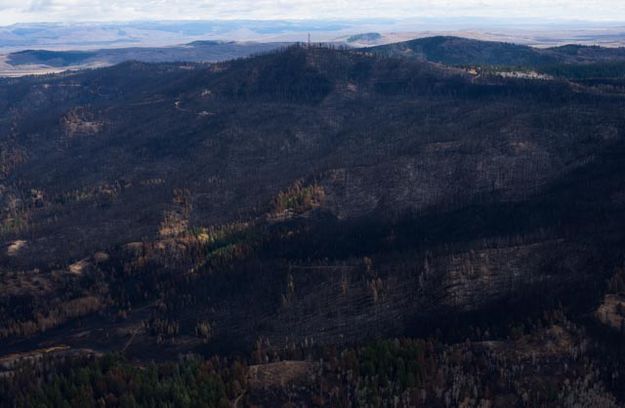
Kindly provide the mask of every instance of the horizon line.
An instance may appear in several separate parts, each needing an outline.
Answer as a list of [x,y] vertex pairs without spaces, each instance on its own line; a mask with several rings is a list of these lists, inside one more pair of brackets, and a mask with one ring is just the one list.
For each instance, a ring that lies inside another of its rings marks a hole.
[[344,18],[326,17],[304,18],[230,18],[226,17],[202,18],[163,19],[147,18],[143,19],[81,20],[38,20],[17,22],[5,24],[0,24],[0,29],[20,25],[42,25],[49,24],[56,25],[109,24],[156,23],[183,23],[214,22],[239,22],[244,23],[267,22],[308,22],[357,23],[361,22],[396,23],[407,22],[419,20],[429,20],[452,21],[460,22],[464,20],[481,20],[494,22],[498,21],[507,23],[514,22],[525,24],[530,24],[534,22],[553,22],[587,24],[625,24],[625,19],[619,19],[589,18],[585,19],[577,18],[541,17],[529,16],[501,17],[475,15],[453,16],[421,15],[423,16],[397,17],[360,17]]

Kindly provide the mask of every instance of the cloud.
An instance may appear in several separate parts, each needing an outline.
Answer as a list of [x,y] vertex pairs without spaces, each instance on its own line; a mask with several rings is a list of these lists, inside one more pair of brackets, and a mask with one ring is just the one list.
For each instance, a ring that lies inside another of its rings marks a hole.
[[437,17],[464,16],[505,17],[530,17],[607,20],[625,20],[625,3],[621,0],[415,0],[124,0],[0,0],[0,24],[42,21],[116,21],[139,20],[214,19],[326,19],[400,17],[432,16]]

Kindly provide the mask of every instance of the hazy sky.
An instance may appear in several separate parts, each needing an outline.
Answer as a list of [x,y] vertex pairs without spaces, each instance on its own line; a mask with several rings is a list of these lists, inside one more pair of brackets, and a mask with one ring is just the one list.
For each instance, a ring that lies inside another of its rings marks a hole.
[[328,19],[435,16],[531,17],[592,20],[625,20],[625,0],[375,0],[158,0],[0,0],[0,24],[4,25],[22,22],[51,21],[116,21],[139,20],[210,19]]

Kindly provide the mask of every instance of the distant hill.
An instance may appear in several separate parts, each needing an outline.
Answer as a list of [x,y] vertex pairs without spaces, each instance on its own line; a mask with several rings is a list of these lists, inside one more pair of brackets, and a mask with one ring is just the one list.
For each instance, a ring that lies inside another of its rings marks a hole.
[[288,45],[284,43],[222,42],[218,41],[197,41],[186,45],[158,48],[142,47],[111,49],[104,49],[92,51],[63,51],[29,50],[11,53],[6,57],[6,63],[14,67],[29,65],[58,68],[63,67],[93,67],[110,66],[126,61],[132,60],[151,63],[184,61],[189,62],[215,62],[249,56],[253,54],[270,51]]
[[63,51],[63,52],[43,50],[26,50],[24,51],[16,52],[9,55],[7,61],[10,64],[15,66],[32,64],[37,65],[43,65],[53,67],[63,67],[82,64],[97,57],[98,52],[76,51]]
[[625,60],[625,48],[621,47],[617,48],[611,48],[596,46],[588,46],[571,44],[563,46],[545,49],[538,51],[547,54],[552,54],[567,62],[587,63],[602,62],[612,62]]
[[554,57],[543,54],[537,50],[528,46],[497,42],[483,41],[457,37],[437,36],[375,47],[368,50],[386,56],[393,56],[410,57],[450,65],[484,65],[529,66],[542,65],[557,62]]
[[369,43],[381,40],[384,37],[379,33],[362,33],[364,34],[359,34],[353,35],[347,38],[346,41],[348,43]]
[[549,48],[539,48],[509,43],[477,40],[450,36],[436,36],[367,48],[364,50],[385,56],[410,57],[450,65],[480,65],[503,66],[538,67],[561,63],[566,63],[570,64],[625,61],[625,48],[610,48],[594,46],[571,45]]
[[551,48],[538,48],[515,44],[489,41],[482,41],[457,37],[437,36],[373,47],[363,48],[364,51],[388,57],[405,58],[438,63],[451,66],[484,68],[488,71],[534,71],[547,75],[574,80],[588,80],[621,78],[625,77],[625,48],[610,48],[593,46],[569,45]]

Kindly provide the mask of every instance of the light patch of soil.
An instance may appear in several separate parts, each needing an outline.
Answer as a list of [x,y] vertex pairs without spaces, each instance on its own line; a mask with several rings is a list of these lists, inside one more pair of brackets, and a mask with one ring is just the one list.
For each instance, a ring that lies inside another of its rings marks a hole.
[[27,245],[27,241],[23,240],[16,240],[9,244],[7,248],[7,255],[13,257],[17,256],[21,250],[25,248]]
[[101,251],[100,252],[96,252],[93,257],[94,261],[97,263],[102,263],[106,262],[110,259],[110,255],[108,253]]
[[507,356],[518,361],[526,361],[531,360],[556,358],[571,354],[575,344],[576,340],[572,333],[560,325],[554,325],[531,335],[525,335],[514,341],[510,342],[482,342],[481,345],[491,349],[498,354]]
[[69,138],[73,138],[79,136],[86,136],[98,134],[102,131],[104,126],[103,122],[95,120],[94,115],[83,108],[74,108],[61,119],[61,124]]
[[511,71],[509,72],[504,71],[495,73],[499,76],[506,78],[528,79],[539,80],[551,80],[554,78],[549,75],[543,74],[533,71]]
[[38,269],[26,271],[13,271],[0,274],[0,288],[2,288],[2,296],[14,296],[22,294],[27,294],[35,296],[42,296],[53,291],[55,287],[51,274],[42,272]]
[[249,383],[252,388],[262,388],[281,387],[302,380],[309,378],[313,375],[316,367],[315,363],[303,361],[283,361],[281,362],[250,366],[249,369]]
[[616,330],[621,331],[625,324],[625,299],[619,295],[609,294],[604,297],[604,302],[600,305],[595,314],[596,318],[603,324]]
[[84,259],[70,265],[69,268],[69,272],[74,275],[82,275],[90,265],[88,259]]
[[80,349],[73,349],[66,345],[58,345],[43,349],[39,349],[24,353],[16,353],[0,357],[0,377],[10,376],[14,367],[18,364],[22,362],[28,361],[32,362],[42,360],[44,357],[53,355],[56,356],[61,356],[74,357],[82,355],[95,356],[101,356],[103,354],[88,348]]

